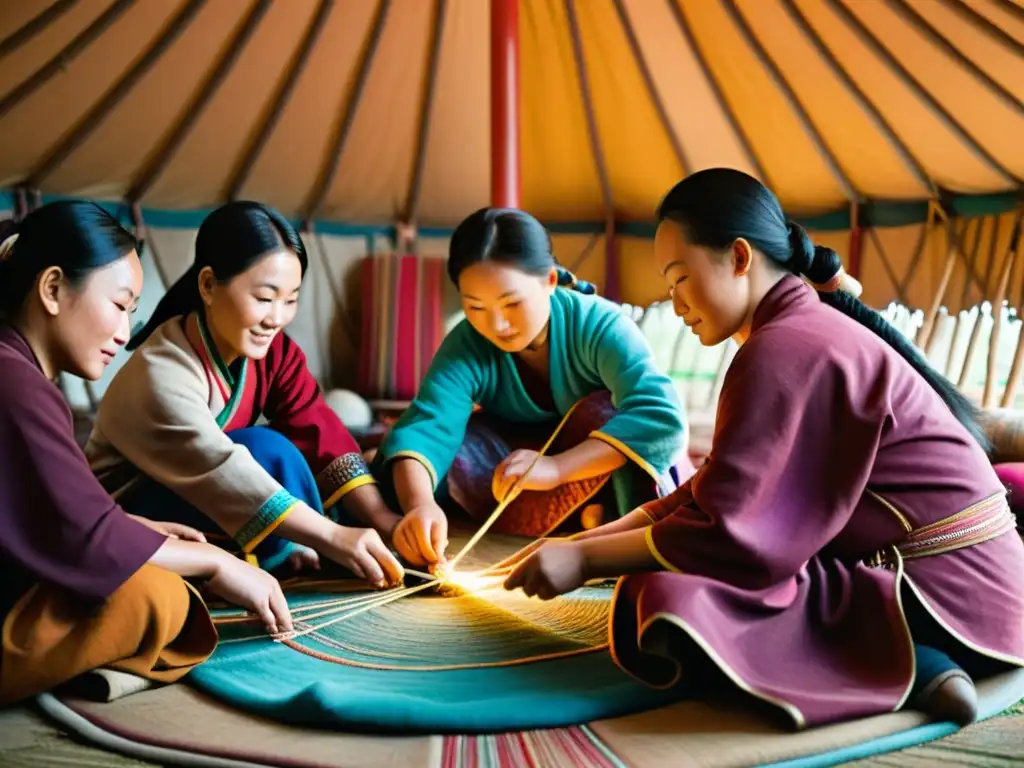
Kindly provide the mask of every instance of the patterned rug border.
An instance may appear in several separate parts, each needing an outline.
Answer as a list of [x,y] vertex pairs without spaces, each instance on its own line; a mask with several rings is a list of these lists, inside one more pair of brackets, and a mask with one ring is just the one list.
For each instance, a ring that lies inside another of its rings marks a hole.
[[[250,756],[229,749],[200,753],[189,751],[188,745],[177,740],[148,735],[145,742],[138,734],[93,713],[84,714],[52,694],[44,693],[35,700],[44,715],[64,730],[104,749],[138,759],[164,764],[203,768],[317,768],[324,764],[279,756],[254,762]],[[764,764],[761,768],[819,768],[896,752],[942,739],[960,730],[952,723],[929,723],[908,730],[830,751]],[[502,739],[503,735],[440,736],[440,751],[435,762],[437,766],[459,765],[469,750],[479,768],[504,768],[507,764],[501,757],[513,757],[497,742],[488,748],[486,739]],[[1024,699],[1008,706],[1003,702],[991,701],[987,710],[980,713],[978,722],[1000,717],[1024,717]],[[595,755],[603,753],[608,766],[628,766],[628,758],[618,757],[596,733],[588,732],[583,740]],[[573,732],[575,727],[555,730],[566,731],[567,743],[580,740]],[[477,762],[484,755],[499,758],[497,762]]]
[[[943,739],[960,731],[960,727],[952,723],[942,722],[918,726],[909,730],[874,739],[870,741],[834,750],[830,752],[761,765],[757,768],[823,768],[827,766],[834,766],[865,759],[884,754],[890,754]],[[981,713],[973,725],[997,717],[1007,715],[1008,709],[991,714]]]
[[147,743],[120,733],[108,723],[106,728],[77,712],[51,693],[42,693],[35,700],[42,712],[66,732],[75,735],[100,748],[133,758],[161,764],[202,768],[308,768],[309,764],[294,761],[268,763],[189,752],[180,746],[167,746],[156,743]]

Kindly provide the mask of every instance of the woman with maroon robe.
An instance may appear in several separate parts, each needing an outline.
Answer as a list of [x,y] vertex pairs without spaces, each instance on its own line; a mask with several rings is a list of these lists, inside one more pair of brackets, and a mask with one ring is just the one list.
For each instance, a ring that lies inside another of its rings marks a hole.
[[513,558],[506,586],[548,599],[576,588],[589,578],[621,576],[614,601],[611,637],[613,655],[623,668],[651,685],[666,686],[708,670],[785,712],[797,727],[887,712],[908,705],[965,724],[977,716],[973,678],[1024,664],[1024,550],[970,403],[931,367],[906,338],[856,298],[859,286],[844,273],[836,252],[813,244],[801,227],[786,220],[777,198],[756,180],[735,170],[712,169],[687,177],[662,202],[654,251],[677,313],[706,346],[733,338],[741,346],[724,380],[710,455],[688,484],[669,496],[567,542],[546,542]]
[[74,438],[71,411],[53,380],[63,372],[95,381],[128,338],[130,314],[141,291],[142,273],[135,239],[101,208],[90,203],[67,201],[49,204],[28,215],[16,230],[8,221],[0,233],[0,454],[0,618],[3,622],[0,652],[0,705],[14,702],[61,684],[103,666],[162,682],[176,681],[213,652],[218,637],[202,599],[182,577],[206,578],[208,590],[258,614],[271,633],[292,629],[287,603],[275,578],[205,542],[201,534],[186,526],[140,520],[125,513],[96,480]]

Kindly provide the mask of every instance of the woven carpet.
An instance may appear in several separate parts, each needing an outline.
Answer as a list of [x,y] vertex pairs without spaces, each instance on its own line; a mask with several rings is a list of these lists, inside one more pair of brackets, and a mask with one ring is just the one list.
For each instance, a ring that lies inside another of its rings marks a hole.
[[[424,733],[490,732],[561,726],[654,709],[683,697],[683,691],[659,691],[639,683],[616,666],[607,649],[611,586],[588,586],[555,601],[541,601],[501,590],[499,578],[494,587],[456,596],[442,596],[431,588],[373,608],[367,603],[382,595],[353,580],[285,583],[299,636],[284,642],[271,641],[258,624],[237,610],[213,610],[222,641],[213,657],[190,674],[188,682],[203,693],[226,704],[283,722],[351,730]],[[486,536],[458,566],[467,575],[517,550],[528,540],[496,535]],[[463,533],[452,532],[452,552],[458,551],[466,540]]]
[[[793,733],[737,701],[680,702],[658,710],[566,728],[486,735],[445,735],[392,736],[357,734],[289,725],[240,712],[181,684],[140,693],[111,703],[98,703],[44,694],[36,703],[66,731],[101,748],[158,764],[219,767],[278,766],[289,768],[560,768],[571,766],[595,768],[661,768],[665,766],[719,767],[767,765],[790,768],[836,765],[953,735],[926,750],[918,749],[914,764],[906,762],[909,753],[893,754],[885,766],[957,764],[958,748],[971,753],[971,733],[989,725],[982,722],[960,732],[951,724],[929,723],[917,712],[901,712]],[[998,715],[1024,695],[1024,670],[979,683],[983,716]],[[1004,729],[1001,743],[1008,765],[1020,757],[1024,728]],[[998,764],[999,754],[975,764]]]
[[[225,642],[211,661],[189,676],[191,684],[152,689],[108,703],[91,702],[70,693],[42,695],[36,703],[65,730],[102,748],[163,765],[230,766],[489,768],[584,766],[598,768],[681,766],[830,766],[953,736],[938,744],[952,743],[985,723],[959,733],[953,724],[927,722],[922,714],[906,711],[794,733],[770,712],[754,708],[747,699],[699,700],[649,691],[617,671],[604,648],[607,590],[599,586],[581,590],[559,609],[520,597],[410,597],[327,627],[318,627],[331,617],[308,618],[354,588],[352,584],[289,583],[289,600],[296,609],[313,602],[318,607],[298,622],[308,633],[285,643],[272,643],[233,610],[216,610]],[[998,715],[1024,698],[1024,669],[978,683],[983,719]],[[522,542],[489,536],[465,563],[469,568],[494,561]]]

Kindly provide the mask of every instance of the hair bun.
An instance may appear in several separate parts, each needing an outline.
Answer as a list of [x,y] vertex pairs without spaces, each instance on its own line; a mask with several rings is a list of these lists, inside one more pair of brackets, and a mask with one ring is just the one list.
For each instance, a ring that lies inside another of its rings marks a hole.
[[813,243],[803,227],[793,221],[788,221],[787,226],[791,256],[790,257],[790,265],[794,272],[801,275],[806,275],[812,269],[815,255],[815,248]]
[[596,287],[592,284],[586,281],[579,280],[571,271],[561,266],[555,267],[558,278],[558,286],[570,288],[580,293],[589,295],[596,294]]
[[858,297],[862,289],[860,284],[845,272],[841,259],[835,250],[822,245],[814,245],[807,233],[799,224],[791,221],[787,223],[791,253],[790,267],[798,274],[804,276],[819,292],[832,292],[842,290]]

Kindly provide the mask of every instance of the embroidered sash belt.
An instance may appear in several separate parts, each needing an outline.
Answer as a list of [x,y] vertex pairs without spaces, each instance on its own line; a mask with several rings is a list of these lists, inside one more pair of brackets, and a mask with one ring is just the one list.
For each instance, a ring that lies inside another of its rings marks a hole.
[[910,531],[904,539],[892,547],[883,548],[865,561],[872,567],[893,565],[895,559],[890,551],[895,548],[903,560],[932,556],[980,544],[1016,529],[1016,517],[1011,512],[1004,492],[999,492],[958,513],[923,527]]

